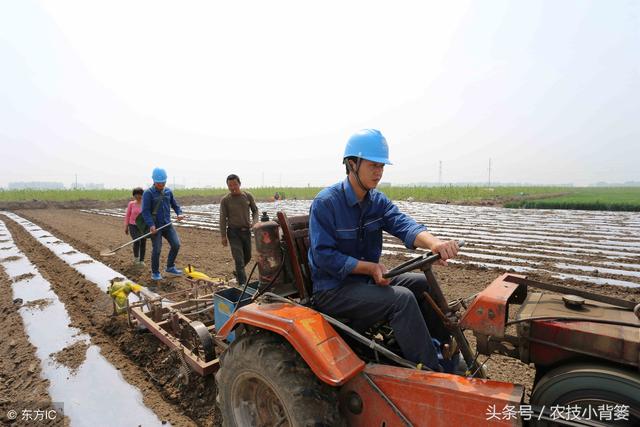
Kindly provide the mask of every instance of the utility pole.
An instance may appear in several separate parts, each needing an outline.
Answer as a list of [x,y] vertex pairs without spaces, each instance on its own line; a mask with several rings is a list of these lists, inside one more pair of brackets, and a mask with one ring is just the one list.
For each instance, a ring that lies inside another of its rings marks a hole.
[[440,159],[439,164],[438,181],[438,185],[441,186],[442,184],[442,162]]
[[75,175],[75,188],[77,191],[78,187],[78,183],[77,172]]
[[488,186],[491,187],[491,158],[489,158],[488,173]]

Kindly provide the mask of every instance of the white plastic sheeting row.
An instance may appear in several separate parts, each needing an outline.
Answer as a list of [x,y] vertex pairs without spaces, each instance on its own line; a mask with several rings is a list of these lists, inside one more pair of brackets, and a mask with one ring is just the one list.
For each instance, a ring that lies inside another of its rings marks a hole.
[[[71,321],[64,305],[58,298],[49,282],[41,275],[36,266],[31,263],[26,255],[19,250],[4,222],[0,221],[0,233],[5,241],[0,252],[0,259],[6,259],[0,263],[12,282],[13,297],[21,299],[24,304],[39,300],[47,300],[48,304],[36,309],[24,307],[19,309],[29,341],[36,349],[44,378],[49,380],[49,394],[53,402],[62,402],[64,406],[64,413],[70,420],[73,426],[128,425],[161,426],[162,422],[144,403],[140,390],[125,381],[119,371],[102,356],[99,347],[90,343],[90,337],[79,329],[69,326]],[[55,363],[51,355],[79,342],[85,342],[88,346],[85,360],[74,374],[68,367]]]
[[[97,285],[102,292],[106,291],[109,285],[109,281],[115,278],[129,280],[119,272],[96,260],[84,253],[77,251],[74,247],[67,243],[62,241],[37,225],[13,213],[7,212],[1,212],[5,215],[17,223],[55,255],[90,281]],[[158,296],[143,286],[143,293],[150,297]],[[129,299],[134,301],[138,299],[134,294],[130,294]]]
[[[640,212],[607,212],[560,210],[530,210],[487,207],[448,205],[401,201],[396,203],[401,210],[427,226],[432,233],[442,238],[465,240],[468,244],[464,249],[458,261],[483,267],[528,272],[548,273],[557,278],[569,278],[589,283],[636,287],[640,285]],[[182,226],[216,230],[219,222],[219,204],[188,206],[184,208],[188,218]],[[260,211],[267,211],[272,217],[278,209],[290,215],[307,214],[311,203],[307,200],[284,200],[277,204],[270,202],[257,204]],[[384,245],[384,254],[411,254],[398,240],[385,234]],[[123,209],[93,209],[85,211],[102,215],[121,216],[125,213]],[[614,279],[601,277],[602,273],[614,275]],[[545,259],[555,262],[544,263]]]

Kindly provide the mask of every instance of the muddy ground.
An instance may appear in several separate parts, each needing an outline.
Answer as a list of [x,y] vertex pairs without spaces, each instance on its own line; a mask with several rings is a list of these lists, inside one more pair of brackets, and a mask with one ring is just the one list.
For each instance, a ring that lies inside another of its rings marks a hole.
[[[61,301],[65,304],[72,320],[72,324],[90,335],[94,343],[100,346],[105,357],[121,371],[126,381],[139,387],[145,397],[145,403],[163,419],[175,425],[193,425],[210,426],[219,424],[220,418],[215,406],[215,384],[212,377],[202,378],[192,375],[186,384],[178,375],[178,364],[175,356],[152,335],[128,329],[125,319],[111,317],[111,303],[108,297],[73,269],[55,257],[18,225],[5,216],[0,217],[7,225],[20,249],[28,256],[54,288]],[[52,234],[141,284],[150,285],[149,259],[151,248],[148,243],[146,259],[147,266],[143,268],[133,267],[131,248],[122,249],[112,258],[100,258],[99,253],[102,249],[115,247],[128,241],[121,219],[65,209],[35,209],[15,212],[37,224]],[[190,228],[177,228],[182,244],[178,260],[179,267],[189,264],[213,277],[232,277],[233,264],[229,249],[221,246],[218,232]],[[502,272],[467,266],[434,267],[445,294],[450,298],[467,297],[480,291]],[[523,384],[530,391],[535,373],[532,368],[518,361],[494,355],[487,364],[491,378]],[[602,293],[640,301],[640,292],[613,287],[591,286],[575,283],[580,288],[597,289]],[[183,279],[164,279],[158,286],[158,292],[166,292],[187,287]],[[10,329],[3,327],[0,337],[0,352],[11,351],[6,345],[8,330],[22,329],[16,324]],[[388,267],[404,262],[406,258],[396,255],[382,259]],[[12,313],[11,301],[3,301],[0,310]],[[165,246],[161,260],[165,260],[167,251]],[[24,347],[24,355],[28,359],[28,348]],[[8,289],[6,278],[1,284]],[[543,281],[549,278],[533,277]],[[33,372],[31,378],[39,378]],[[0,380],[0,387],[6,386]]]
[[[10,410],[20,411],[24,404],[36,404],[38,409],[48,409],[51,404],[51,399],[48,393],[49,381],[41,377],[41,368],[36,355],[36,350],[30,343],[26,335],[22,318],[18,311],[22,304],[20,300],[13,300],[11,288],[11,282],[4,272],[0,270],[0,329],[3,335],[0,339],[0,425],[17,425],[18,421],[8,420],[7,415]],[[41,425],[62,425],[51,420],[42,423]],[[67,419],[64,425],[69,425]]]
[[70,369],[71,375],[75,375],[80,367],[84,362],[86,358],[86,352],[89,346],[87,343],[79,341],[71,345],[70,345],[56,353],[50,355],[57,364],[65,366]]
[[[79,329],[91,336],[92,343],[99,346],[103,355],[120,371],[126,381],[140,389],[144,397],[144,403],[156,413],[160,419],[179,426],[210,426],[219,424],[219,417],[215,414],[214,383],[212,378],[185,386],[178,376],[177,365],[171,352],[150,334],[129,329],[125,318],[112,316],[111,299],[95,285],[52,254],[21,227],[6,217],[1,216],[19,247],[39,270],[44,278],[52,284],[53,289],[64,304],[72,321],[70,325]],[[62,364],[72,367],[83,356],[73,349],[60,355]],[[50,230],[59,237],[67,239],[52,229]],[[46,222],[39,224],[47,228]]]

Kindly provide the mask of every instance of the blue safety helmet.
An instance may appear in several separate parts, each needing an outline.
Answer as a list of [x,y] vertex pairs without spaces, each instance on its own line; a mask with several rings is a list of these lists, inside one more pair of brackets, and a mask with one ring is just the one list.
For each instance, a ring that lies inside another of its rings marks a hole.
[[371,129],[364,129],[357,132],[350,137],[347,143],[344,154],[343,159],[349,157],[355,157],[364,159],[373,162],[391,165],[389,158],[389,151],[387,142],[385,138],[379,130]]
[[165,183],[167,180],[167,174],[164,168],[155,167],[157,168],[154,168],[152,174],[152,178],[154,183]]

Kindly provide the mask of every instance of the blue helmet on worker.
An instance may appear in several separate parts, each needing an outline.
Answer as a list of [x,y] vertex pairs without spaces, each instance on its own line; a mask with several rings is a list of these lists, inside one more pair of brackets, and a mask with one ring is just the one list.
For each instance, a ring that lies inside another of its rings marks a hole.
[[375,129],[364,129],[357,132],[350,137],[345,148],[343,159],[350,157],[355,157],[367,160],[372,162],[390,165],[392,164],[389,159],[389,151],[387,141],[380,131]]
[[154,183],[165,183],[167,180],[167,175],[166,170],[162,168],[157,167],[153,169],[152,175],[152,179]]

